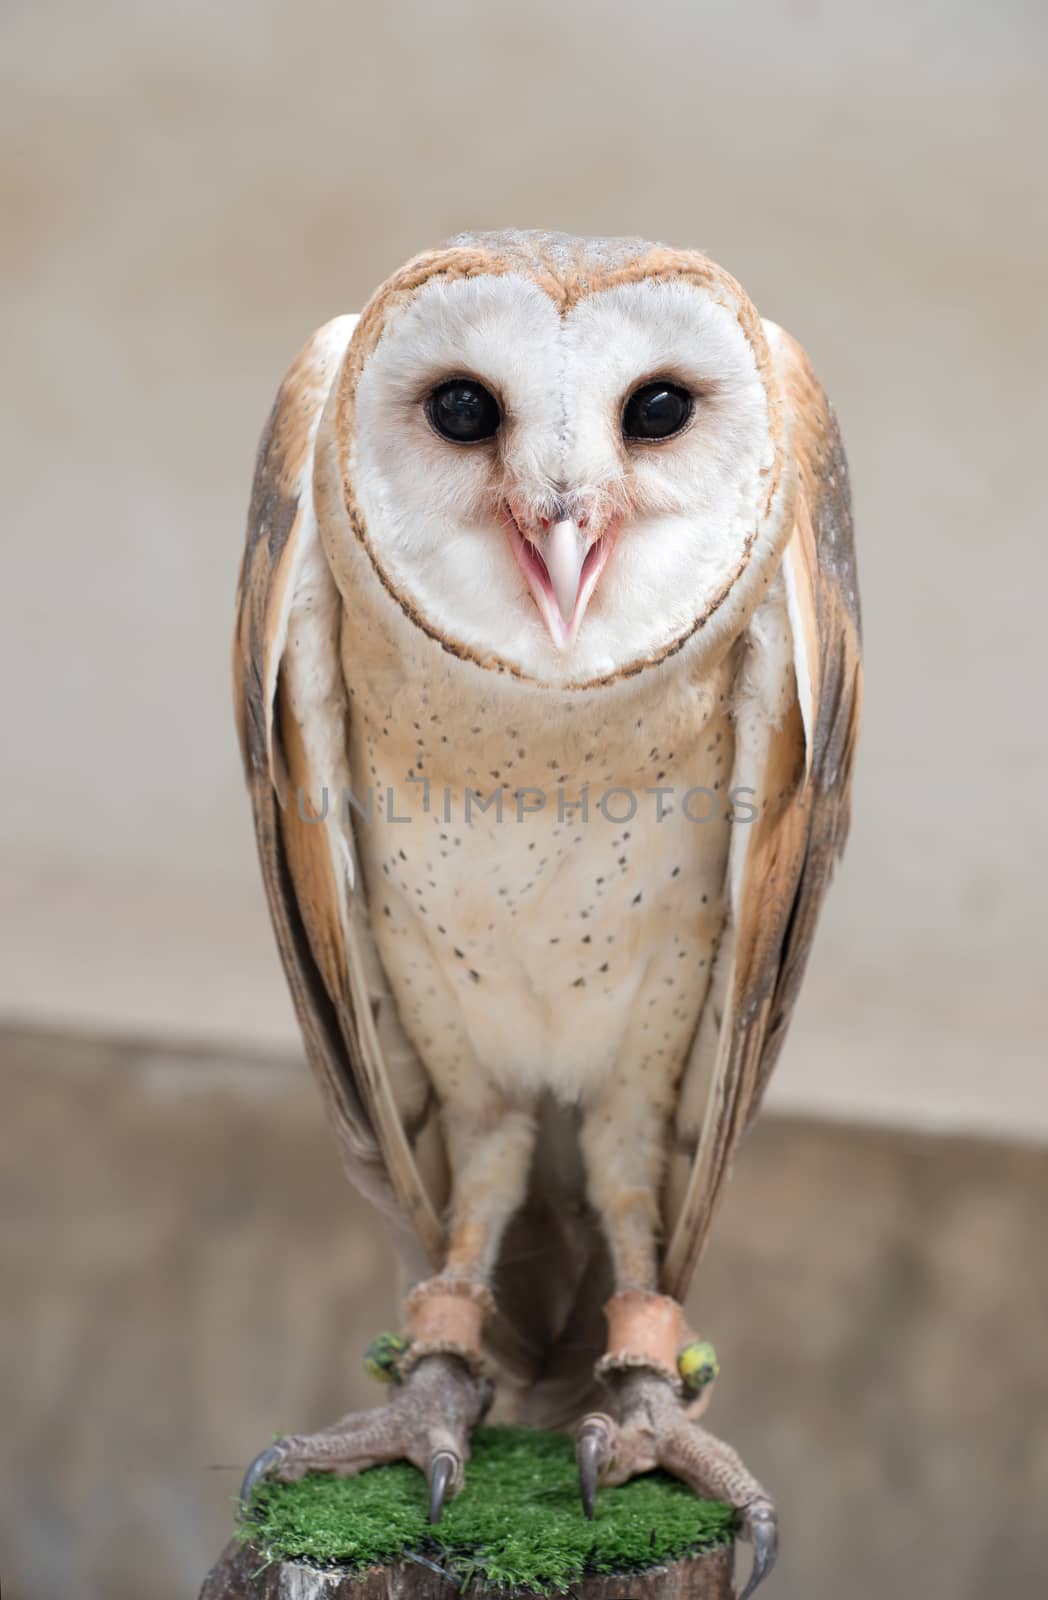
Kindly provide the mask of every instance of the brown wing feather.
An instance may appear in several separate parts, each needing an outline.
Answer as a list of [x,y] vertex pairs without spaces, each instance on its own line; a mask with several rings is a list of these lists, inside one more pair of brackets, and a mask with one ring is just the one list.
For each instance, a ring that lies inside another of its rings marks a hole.
[[385,1076],[361,962],[353,973],[354,936],[346,924],[326,827],[311,821],[301,796],[318,794],[322,783],[311,769],[307,740],[293,710],[281,664],[297,566],[312,514],[309,496],[314,429],[346,341],[333,323],[318,331],[285,377],[260,444],[239,583],[233,666],[235,715],[252,805],[264,883],[279,950],[311,1066],[319,1082],[351,1179],[398,1225],[419,1240],[432,1260],[440,1257],[443,1230],[418,1172],[391,1087]]
[[808,822],[796,892],[784,930],[757,1090],[758,1102],[776,1060],[800,988],[820,909],[836,862],[845,848],[850,822],[851,785],[861,718],[863,683],[860,614],[849,477],[836,416],[798,343],[787,338],[784,380],[788,403],[793,416],[805,529],[795,553],[795,572],[805,580],[801,585],[801,613],[818,644],[813,675],[815,718],[810,741],[810,781],[805,793]]
[[796,602],[792,616],[797,654],[811,682],[770,738],[762,788],[769,804],[750,830],[727,997],[720,1032],[713,1087],[690,1182],[664,1255],[663,1289],[681,1299],[701,1254],[738,1141],[754,1116],[779,1053],[802,980],[819,911],[848,830],[852,770],[860,720],[862,689],[860,627],[848,475],[836,418],[799,344],[783,335],[779,357],[799,477],[796,522],[787,553]]

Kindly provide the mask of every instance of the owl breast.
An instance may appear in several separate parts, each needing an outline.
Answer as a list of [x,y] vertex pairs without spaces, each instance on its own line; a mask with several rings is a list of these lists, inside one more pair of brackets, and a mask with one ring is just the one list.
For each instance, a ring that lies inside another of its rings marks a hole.
[[702,1010],[724,921],[726,864],[731,833],[733,733],[730,716],[733,655],[703,682],[691,682],[683,669],[666,663],[639,692],[551,697],[546,691],[514,689],[465,702],[440,680],[394,669],[353,692],[350,749],[357,835],[373,932],[405,1029],[443,1100],[455,1100],[492,1081],[516,1096],[549,1090],[565,1101],[585,1100],[618,1072],[646,1074],[652,1101],[672,1110],[675,1088]]

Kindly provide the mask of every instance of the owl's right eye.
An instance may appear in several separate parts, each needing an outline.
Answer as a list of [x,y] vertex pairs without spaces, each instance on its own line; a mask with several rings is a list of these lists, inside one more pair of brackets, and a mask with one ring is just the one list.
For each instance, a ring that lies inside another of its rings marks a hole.
[[497,400],[482,384],[472,379],[454,379],[440,385],[432,392],[427,403],[428,415],[436,431],[449,440],[459,443],[476,443],[492,438],[497,432],[501,422],[501,413]]
[[628,439],[647,441],[657,441],[669,438],[681,431],[691,416],[693,408],[692,398],[685,388],[669,380],[660,380],[645,383],[631,395],[623,411],[622,426],[624,436]]

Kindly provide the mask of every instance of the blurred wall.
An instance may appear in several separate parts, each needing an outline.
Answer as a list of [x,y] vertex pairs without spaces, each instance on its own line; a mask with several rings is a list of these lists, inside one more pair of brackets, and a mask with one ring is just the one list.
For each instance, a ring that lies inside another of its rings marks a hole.
[[1048,771],[1037,633],[1046,570],[1041,499],[1047,216],[1035,155],[1044,135],[1045,9],[1019,0],[891,0],[879,6],[683,0],[337,5],[270,0],[182,4],[7,0],[2,23],[4,362],[0,440],[6,472],[0,672],[5,690],[0,861],[4,892],[0,1004],[24,1019],[285,1045],[294,1036],[258,888],[229,712],[227,635],[254,445],[281,371],[315,324],[360,302],[404,257],[460,228],[516,225],[644,235],[706,248],[741,278],[760,307],[803,339],[838,405],[853,466],[866,616],[869,698],[851,849],[831,901],[809,988],[775,1089],[777,1103],[831,1113],[1048,1136],[1039,998],[1047,872],[1036,828]]
[[[55,1036],[0,1034],[5,1087],[19,1107],[21,1128],[0,1119],[4,1206],[0,1212],[0,1359],[17,1380],[6,1385],[0,1449],[0,1578],[4,1600],[189,1600],[230,1534],[233,1497],[245,1465],[278,1429],[311,1429],[379,1398],[360,1357],[376,1330],[397,1325],[395,1274],[388,1234],[346,1182],[314,1087],[293,1062]],[[777,1498],[783,1532],[781,1557],[761,1600],[1041,1600],[1048,1591],[1048,1366],[1044,1358],[1044,1308],[1048,1300],[1048,1150],[766,1117],[747,1139],[688,1303],[689,1323],[714,1342],[723,1363],[709,1419]]]

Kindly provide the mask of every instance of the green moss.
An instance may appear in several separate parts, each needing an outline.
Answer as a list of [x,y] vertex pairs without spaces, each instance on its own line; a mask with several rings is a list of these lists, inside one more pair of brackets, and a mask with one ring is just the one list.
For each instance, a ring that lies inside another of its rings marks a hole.
[[515,1428],[482,1428],[474,1434],[465,1490],[446,1507],[439,1528],[426,1523],[427,1488],[420,1472],[404,1462],[374,1469],[348,1480],[315,1473],[294,1484],[262,1483],[239,1530],[270,1561],[291,1557],[354,1568],[413,1556],[437,1564],[461,1582],[562,1592],[585,1573],[635,1571],[730,1541],[733,1512],[726,1505],[697,1499],[681,1482],[659,1472],[598,1492],[596,1520],[588,1522],[581,1511],[572,1440],[563,1436]]

